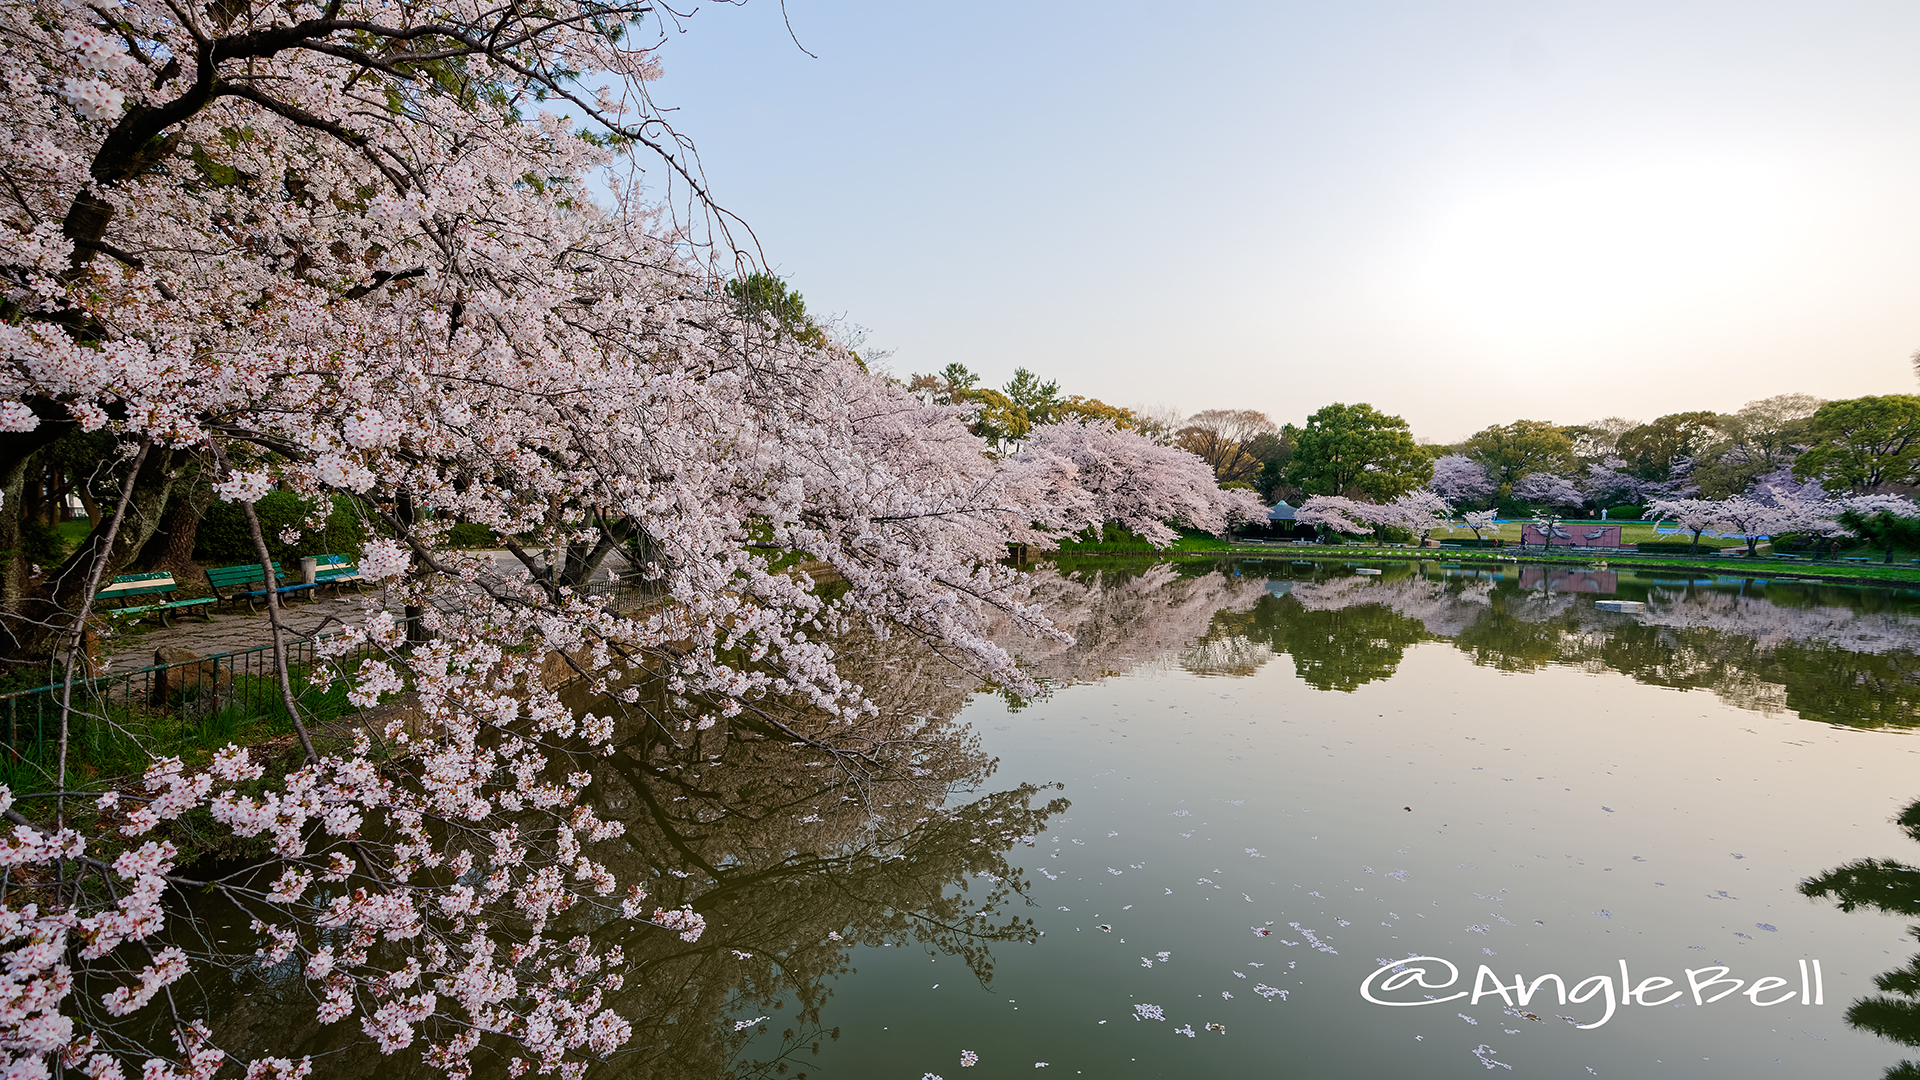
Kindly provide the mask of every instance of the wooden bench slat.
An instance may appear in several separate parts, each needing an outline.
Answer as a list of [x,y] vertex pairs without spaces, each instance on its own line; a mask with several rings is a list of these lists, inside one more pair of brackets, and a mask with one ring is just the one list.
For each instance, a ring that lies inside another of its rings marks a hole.
[[225,567],[211,567],[206,569],[207,580],[217,595],[229,602],[246,599],[250,606],[255,598],[267,596],[269,592],[284,594],[315,589],[314,583],[298,583],[282,585],[283,575],[281,564],[276,561],[270,564],[271,572],[270,577],[261,564],[254,563]]
[[107,612],[108,615],[115,617],[131,615],[152,611],[171,609],[181,609],[214,604],[217,599],[210,597],[171,601],[162,603],[114,609]]
[[316,557],[315,585],[334,585],[336,589],[345,584],[360,584],[365,580],[358,568],[355,557],[342,553],[330,553]]
[[178,585],[174,583],[170,583],[163,585],[115,589],[110,588],[104,589],[97,595],[101,598],[110,599],[134,596],[171,593],[178,590]]
[[[217,586],[232,585],[263,581],[267,575],[259,562],[222,567],[208,567],[206,571],[209,581]],[[278,561],[271,564],[272,575],[276,580],[282,576],[282,567]]]
[[116,576],[112,582],[102,588],[97,595],[101,597],[114,597],[177,590],[178,585],[170,572],[156,572],[122,575]]

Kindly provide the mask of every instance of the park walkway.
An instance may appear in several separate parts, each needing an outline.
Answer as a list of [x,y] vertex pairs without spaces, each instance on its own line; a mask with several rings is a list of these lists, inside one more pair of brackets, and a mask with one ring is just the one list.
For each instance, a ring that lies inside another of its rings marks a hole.
[[[102,635],[97,652],[104,673],[123,673],[154,665],[156,649],[185,649],[204,657],[247,650],[272,643],[267,611],[250,612],[236,605],[220,605],[207,622],[192,616],[177,617],[171,629],[149,619],[124,625]],[[330,590],[311,599],[283,599],[282,619],[297,638],[361,624],[371,611],[389,610],[397,617],[402,610],[397,602],[384,602],[380,589],[368,586],[334,595]],[[509,552],[499,550],[479,553],[491,556],[497,573],[504,578],[527,578],[526,568]],[[607,580],[605,567],[595,580]]]

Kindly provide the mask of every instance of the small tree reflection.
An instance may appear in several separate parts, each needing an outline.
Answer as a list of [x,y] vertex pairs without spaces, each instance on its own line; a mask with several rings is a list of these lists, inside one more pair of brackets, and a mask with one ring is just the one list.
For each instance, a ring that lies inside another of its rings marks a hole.
[[[1909,917],[1920,917],[1920,868],[1894,861],[1868,858],[1849,863],[1800,884],[1800,892],[1811,898],[1833,900],[1844,912],[1864,908]],[[1860,999],[1850,1005],[1843,1017],[1849,1025],[1905,1046],[1920,1047],[1920,955],[1914,956],[1905,966],[1876,976],[1874,982],[1881,994]],[[1913,839],[1920,842],[1920,802],[1913,803],[1895,821]],[[1920,1064],[1905,1059],[1885,1072],[1885,1080],[1920,1080]],[[1908,931],[1920,938],[1920,924]]]

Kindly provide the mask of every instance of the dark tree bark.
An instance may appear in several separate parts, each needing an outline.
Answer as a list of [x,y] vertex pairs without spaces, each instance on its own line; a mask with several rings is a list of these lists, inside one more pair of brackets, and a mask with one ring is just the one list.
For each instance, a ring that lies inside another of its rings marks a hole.
[[[424,606],[409,604],[403,608],[407,640],[410,645],[422,644],[431,639],[424,625]],[[396,497],[395,517],[405,535],[410,532],[417,520],[415,508],[411,496],[402,494]]]
[[27,401],[41,422],[33,432],[0,432],[0,612],[16,613],[26,592],[30,568],[23,551],[27,488],[36,455],[75,427],[75,423],[65,419],[65,408],[43,398]]
[[[53,656],[85,594],[93,561],[99,553],[113,522],[110,516],[99,523],[67,560],[30,591],[25,590],[0,618],[0,659],[9,665],[42,663]],[[150,449],[135,480],[125,519],[115,533],[99,579],[104,582],[127,567],[157,529],[175,479],[172,465],[176,452],[163,446]]]
[[625,516],[609,521],[601,515],[599,536],[594,543],[569,543],[564,550],[562,566],[557,579],[558,584],[578,588],[592,579],[608,556],[634,538],[636,530],[632,518]]
[[198,525],[216,495],[206,479],[203,464],[196,462],[182,470],[175,483],[159,526],[141,551],[135,564],[146,570],[166,570],[178,577],[197,573],[199,568],[193,559]]

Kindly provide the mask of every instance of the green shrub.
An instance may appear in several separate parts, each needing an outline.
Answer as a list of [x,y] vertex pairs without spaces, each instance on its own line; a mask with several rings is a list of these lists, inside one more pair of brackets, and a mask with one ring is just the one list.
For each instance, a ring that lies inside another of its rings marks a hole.
[[66,546],[56,527],[49,526],[32,517],[25,517],[21,524],[22,552],[27,561],[49,570],[61,563],[65,556]]
[[[1693,543],[1686,541],[1675,542],[1669,541],[1641,542],[1634,545],[1637,551],[1644,554],[1696,554]],[[1704,554],[1721,551],[1720,547],[1704,540],[1699,544],[1697,553]]]
[[[298,529],[312,510],[312,502],[288,491],[269,492],[255,506],[265,540],[273,559],[289,565],[301,555],[356,553],[365,545],[365,530],[349,499],[336,495],[325,528],[318,533],[300,537],[295,544],[285,544],[278,535],[285,529]],[[199,523],[193,558],[206,565],[226,565],[255,561],[257,557],[244,513],[238,504],[217,501],[210,505]]]
[[1502,546],[1503,542],[1500,538],[1483,538],[1477,539],[1470,537],[1466,538],[1452,538],[1440,539],[1439,543],[1443,546],[1470,548],[1494,548]]
[[1607,508],[1607,516],[1610,521],[1635,520],[1642,519],[1644,512],[1644,507],[1635,505],[1624,505]]
[[496,532],[485,526],[472,523],[460,523],[451,527],[446,534],[446,542],[456,548],[491,548],[500,546],[500,537]]

